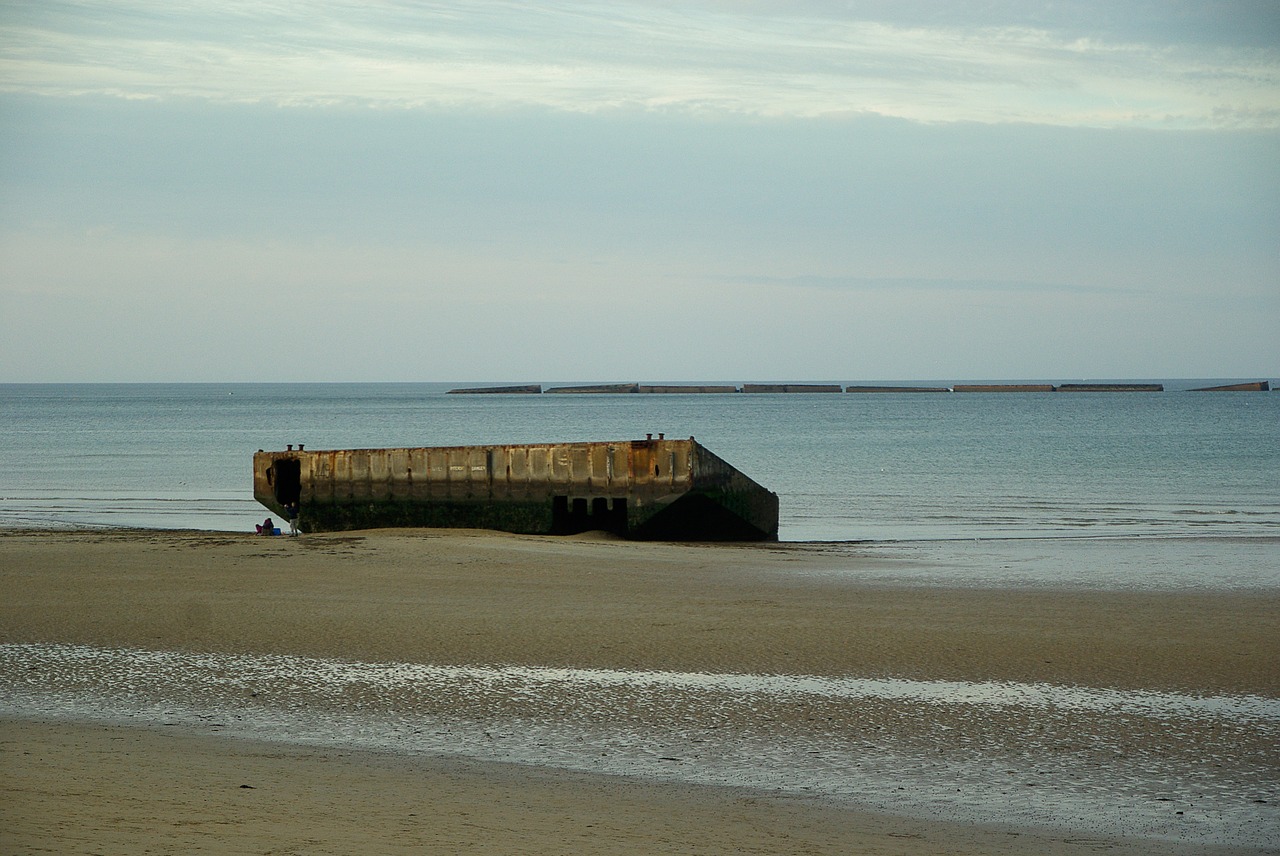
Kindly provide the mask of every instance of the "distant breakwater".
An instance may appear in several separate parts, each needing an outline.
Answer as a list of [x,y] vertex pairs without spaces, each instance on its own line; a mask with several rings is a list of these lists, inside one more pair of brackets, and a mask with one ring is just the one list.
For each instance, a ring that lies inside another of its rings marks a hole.
[[[471,387],[460,387],[449,390],[450,394],[770,394],[839,393],[867,394],[882,393],[1003,393],[1164,392],[1166,387],[1160,383],[1008,383],[953,384],[949,386],[908,386],[883,384],[857,385],[798,383],[746,383],[739,385],[654,384],[628,383],[595,384],[544,388],[541,384]],[[1271,390],[1270,381],[1252,381],[1218,386],[1201,387],[1189,391],[1204,392],[1266,392]]]

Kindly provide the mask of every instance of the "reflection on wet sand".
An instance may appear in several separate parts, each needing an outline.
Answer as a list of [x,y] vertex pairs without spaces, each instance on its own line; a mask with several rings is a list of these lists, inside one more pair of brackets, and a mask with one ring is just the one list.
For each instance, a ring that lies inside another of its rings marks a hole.
[[1280,700],[1254,695],[1199,695],[1009,682],[929,681],[873,678],[373,663],[274,655],[208,654],[47,644],[0,644],[0,678],[9,690],[6,715],[187,726],[237,737],[417,754],[444,754],[663,780],[732,785],[803,794],[875,808],[939,818],[1014,823],[1260,848],[1273,840],[1280,739]]

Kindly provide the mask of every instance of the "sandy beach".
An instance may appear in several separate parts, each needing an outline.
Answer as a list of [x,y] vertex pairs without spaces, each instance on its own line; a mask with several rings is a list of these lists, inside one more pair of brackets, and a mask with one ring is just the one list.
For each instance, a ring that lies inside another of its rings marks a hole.
[[[852,759],[860,746],[973,765],[980,752],[1105,773],[1112,758],[1148,756],[1172,770],[1193,769],[1211,755],[1221,769],[1203,790],[1223,803],[1207,825],[1242,806],[1241,848],[1264,851],[1277,824],[1277,751],[1268,730],[1196,713],[1114,714],[1108,698],[1146,694],[1172,709],[1198,699],[1280,699],[1280,595],[1267,592],[1180,592],[896,587],[863,583],[857,547],[813,545],[675,545],[412,530],[266,538],[212,533],[113,531],[0,533],[0,644],[10,652],[5,680],[26,699],[115,698],[118,674],[139,673],[138,654],[112,655],[111,664],[46,674],[32,664],[99,651],[216,655],[225,670],[308,668],[331,662],[466,667],[463,679],[538,681],[538,692],[499,696],[459,691],[424,695],[413,682],[335,694],[304,685],[244,704],[337,722],[353,707],[390,720],[541,723],[601,735],[623,720],[630,734],[735,735],[725,744],[784,736],[788,746],[837,747]],[[1196,822],[1205,801],[1174,781],[1142,808],[1142,823],[1095,831],[968,818],[960,801],[929,813],[908,799],[861,804],[854,793],[707,785],[691,752],[648,760],[688,768],[688,775],[630,775],[622,760],[596,774],[565,764],[479,753],[400,752],[353,743],[256,739],[251,723],[229,728],[172,717],[70,715],[50,707],[10,711],[1,728],[5,798],[0,803],[0,844],[5,852],[286,852],[935,853],[1233,852],[1230,840],[1172,836],[1160,826]],[[699,686],[664,690],[662,710],[626,676],[639,673],[880,680],[852,695],[779,695]],[[1085,688],[1087,704],[1040,720],[1027,705],[919,704],[906,696],[940,684],[958,687]],[[175,695],[234,719],[238,696],[190,678],[174,678]],[[566,670],[620,687],[594,696],[562,681]],[[753,703],[712,706],[712,693],[746,693]],[[137,678],[162,701],[169,675]]]

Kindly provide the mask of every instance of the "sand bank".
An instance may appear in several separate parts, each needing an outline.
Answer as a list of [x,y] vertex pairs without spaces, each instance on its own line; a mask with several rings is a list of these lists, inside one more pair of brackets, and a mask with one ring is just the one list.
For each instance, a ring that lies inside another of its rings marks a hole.
[[57,641],[102,646],[294,654],[446,664],[491,663],[657,670],[881,676],[940,680],[1014,680],[1122,688],[1280,694],[1276,639],[1280,637],[1280,594],[1121,592],[891,588],[859,584],[857,550],[834,551],[802,546],[671,545],[404,530],[270,539],[202,533],[89,532],[0,533],[0,641]]
[[[673,672],[681,674],[770,674],[1068,686],[1195,697],[1280,697],[1280,599],[1274,594],[1116,592],[891,588],[860,583],[858,552],[793,546],[682,546],[415,531],[263,539],[202,533],[112,532],[0,534],[0,641],[165,652],[214,652],[245,672],[266,656],[385,663]],[[754,741],[796,748],[782,761],[835,748],[841,763],[860,762],[889,746],[888,767],[847,781],[874,783],[909,756],[921,767],[915,782],[947,777],[987,751],[1018,786],[972,782],[996,801],[1052,789],[1050,770],[1095,771],[1098,780],[1155,777],[1116,786],[1144,820],[1101,834],[967,823],[959,796],[948,811],[961,823],[895,815],[892,797],[868,813],[855,798],[822,799],[723,787],[444,757],[438,752],[358,751],[351,745],[262,743],[176,715],[141,729],[46,718],[3,722],[4,850],[23,851],[49,840],[62,851],[136,852],[149,846],[168,852],[396,852],[429,846],[452,852],[1011,852],[1209,852],[1205,841],[1122,841],[1181,821],[1226,825],[1243,810],[1253,850],[1274,827],[1276,751],[1270,732],[1227,718],[1022,706],[932,705],[880,695],[735,697],[729,709],[713,708],[705,694],[663,691],[661,710],[644,691],[619,685],[590,702],[580,686],[496,694],[476,693],[373,692],[383,722],[500,721],[569,723],[590,735],[623,721],[630,734],[684,739],[682,764],[717,738],[731,748]],[[329,694],[302,684],[270,703],[319,722],[367,701],[367,679]],[[184,665],[192,684],[155,677],[192,706],[240,716],[245,687],[229,679],[206,682]],[[109,695],[122,674],[97,666],[59,677],[26,668],[10,685]],[[1227,771],[1208,784],[1192,781],[1211,755]],[[151,680],[125,661],[130,680]]]

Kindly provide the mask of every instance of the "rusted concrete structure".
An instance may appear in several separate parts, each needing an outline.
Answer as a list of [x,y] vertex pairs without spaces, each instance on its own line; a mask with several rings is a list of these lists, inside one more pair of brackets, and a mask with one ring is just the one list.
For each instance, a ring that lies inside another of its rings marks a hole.
[[777,540],[779,498],[691,439],[669,441],[661,436],[655,440],[457,447],[369,449],[313,451],[302,448],[256,453],[253,459],[254,498],[280,517],[289,503],[300,504],[300,528],[305,532],[391,527],[451,527],[491,529],[526,534],[564,534],[601,529],[638,540]]
[[1050,384],[956,384],[952,389],[956,393],[1021,392],[1054,392],[1054,387]]
[[539,394],[543,391],[540,384],[491,387],[467,387],[450,389],[447,394]]
[[845,393],[947,393],[953,391],[947,387],[923,387],[901,386],[886,386],[867,385],[863,386],[849,386],[845,389]]
[[1070,383],[1057,386],[1055,392],[1164,392],[1163,384],[1090,383]]
[[1270,390],[1270,381],[1258,381],[1207,387],[1193,389],[1192,391],[1229,392],[1265,392]]
[[544,391],[549,394],[634,394],[640,391],[639,383],[622,383],[620,384],[611,384],[548,388]]
[[839,385],[825,384],[744,384],[742,388],[743,393],[768,394],[791,393],[841,393],[843,388]]

